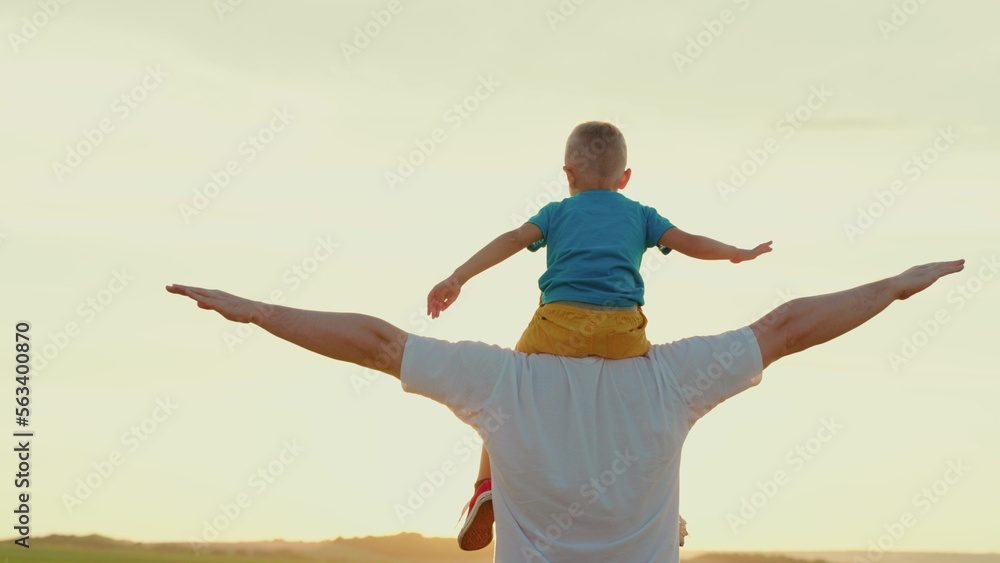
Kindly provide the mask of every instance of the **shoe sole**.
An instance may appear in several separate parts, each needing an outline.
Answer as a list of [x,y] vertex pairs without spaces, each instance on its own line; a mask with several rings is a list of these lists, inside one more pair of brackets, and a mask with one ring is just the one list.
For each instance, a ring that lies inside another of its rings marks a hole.
[[473,508],[474,517],[469,518],[459,535],[459,547],[464,551],[475,551],[485,548],[492,542],[494,515],[492,503],[492,494],[489,499],[481,497]]

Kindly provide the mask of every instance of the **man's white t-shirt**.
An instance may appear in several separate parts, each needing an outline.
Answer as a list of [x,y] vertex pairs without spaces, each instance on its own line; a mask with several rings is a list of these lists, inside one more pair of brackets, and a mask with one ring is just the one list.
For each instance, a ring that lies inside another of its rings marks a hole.
[[543,354],[530,355],[478,342],[453,343],[409,334],[402,359],[401,380],[404,391],[420,394],[443,404],[480,433],[491,459],[496,538],[495,562],[678,562],[678,496],[681,447],[693,423],[724,400],[760,382],[762,367],[759,347],[751,328],[746,327],[715,336],[690,338],[652,347],[646,356],[617,360],[565,357]]

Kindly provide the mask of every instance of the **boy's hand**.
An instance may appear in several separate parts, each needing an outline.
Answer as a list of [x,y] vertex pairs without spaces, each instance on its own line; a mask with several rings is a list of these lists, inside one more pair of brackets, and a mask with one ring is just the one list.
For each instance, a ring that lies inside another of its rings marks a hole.
[[462,285],[458,279],[454,276],[450,277],[436,285],[431,291],[428,296],[427,313],[433,319],[437,319],[441,312],[445,310],[454,303],[460,293]]
[[771,245],[773,241],[769,241],[759,245],[752,249],[739,249],[736,256],[730,260],[733,263],[739,263],[745,261],[751,260],[765,253],[771,252]]

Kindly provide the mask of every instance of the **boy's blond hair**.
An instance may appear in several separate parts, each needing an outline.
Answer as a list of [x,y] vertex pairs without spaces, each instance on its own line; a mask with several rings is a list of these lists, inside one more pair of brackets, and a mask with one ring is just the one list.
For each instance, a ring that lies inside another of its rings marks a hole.
[[626,144],[622,132],[613,124],[607,122],[589,121],[576,126],[567,140],[565,159],[565,165],[572,169],[581,187],[590,188],[598,187],[610,189],[615,187],[626,169],[627,155]]

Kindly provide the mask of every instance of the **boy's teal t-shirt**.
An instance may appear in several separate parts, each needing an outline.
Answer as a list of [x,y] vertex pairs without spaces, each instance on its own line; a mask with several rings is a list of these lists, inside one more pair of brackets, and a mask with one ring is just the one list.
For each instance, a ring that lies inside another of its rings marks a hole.
[[[528,247],[533,252],[547,245],[547,270],[539,280],[543,303],[568,300],[608,306],[644,305],[644,285],[639,271],[642,256],[647,248],[657,246],[662,233],[675,226],[652,209],[611,190],[592,190],[579,193],[558,202],[549,203],[528,221],[542,230],[543,238]],[[664,255],[672,249],[659,247]]]

